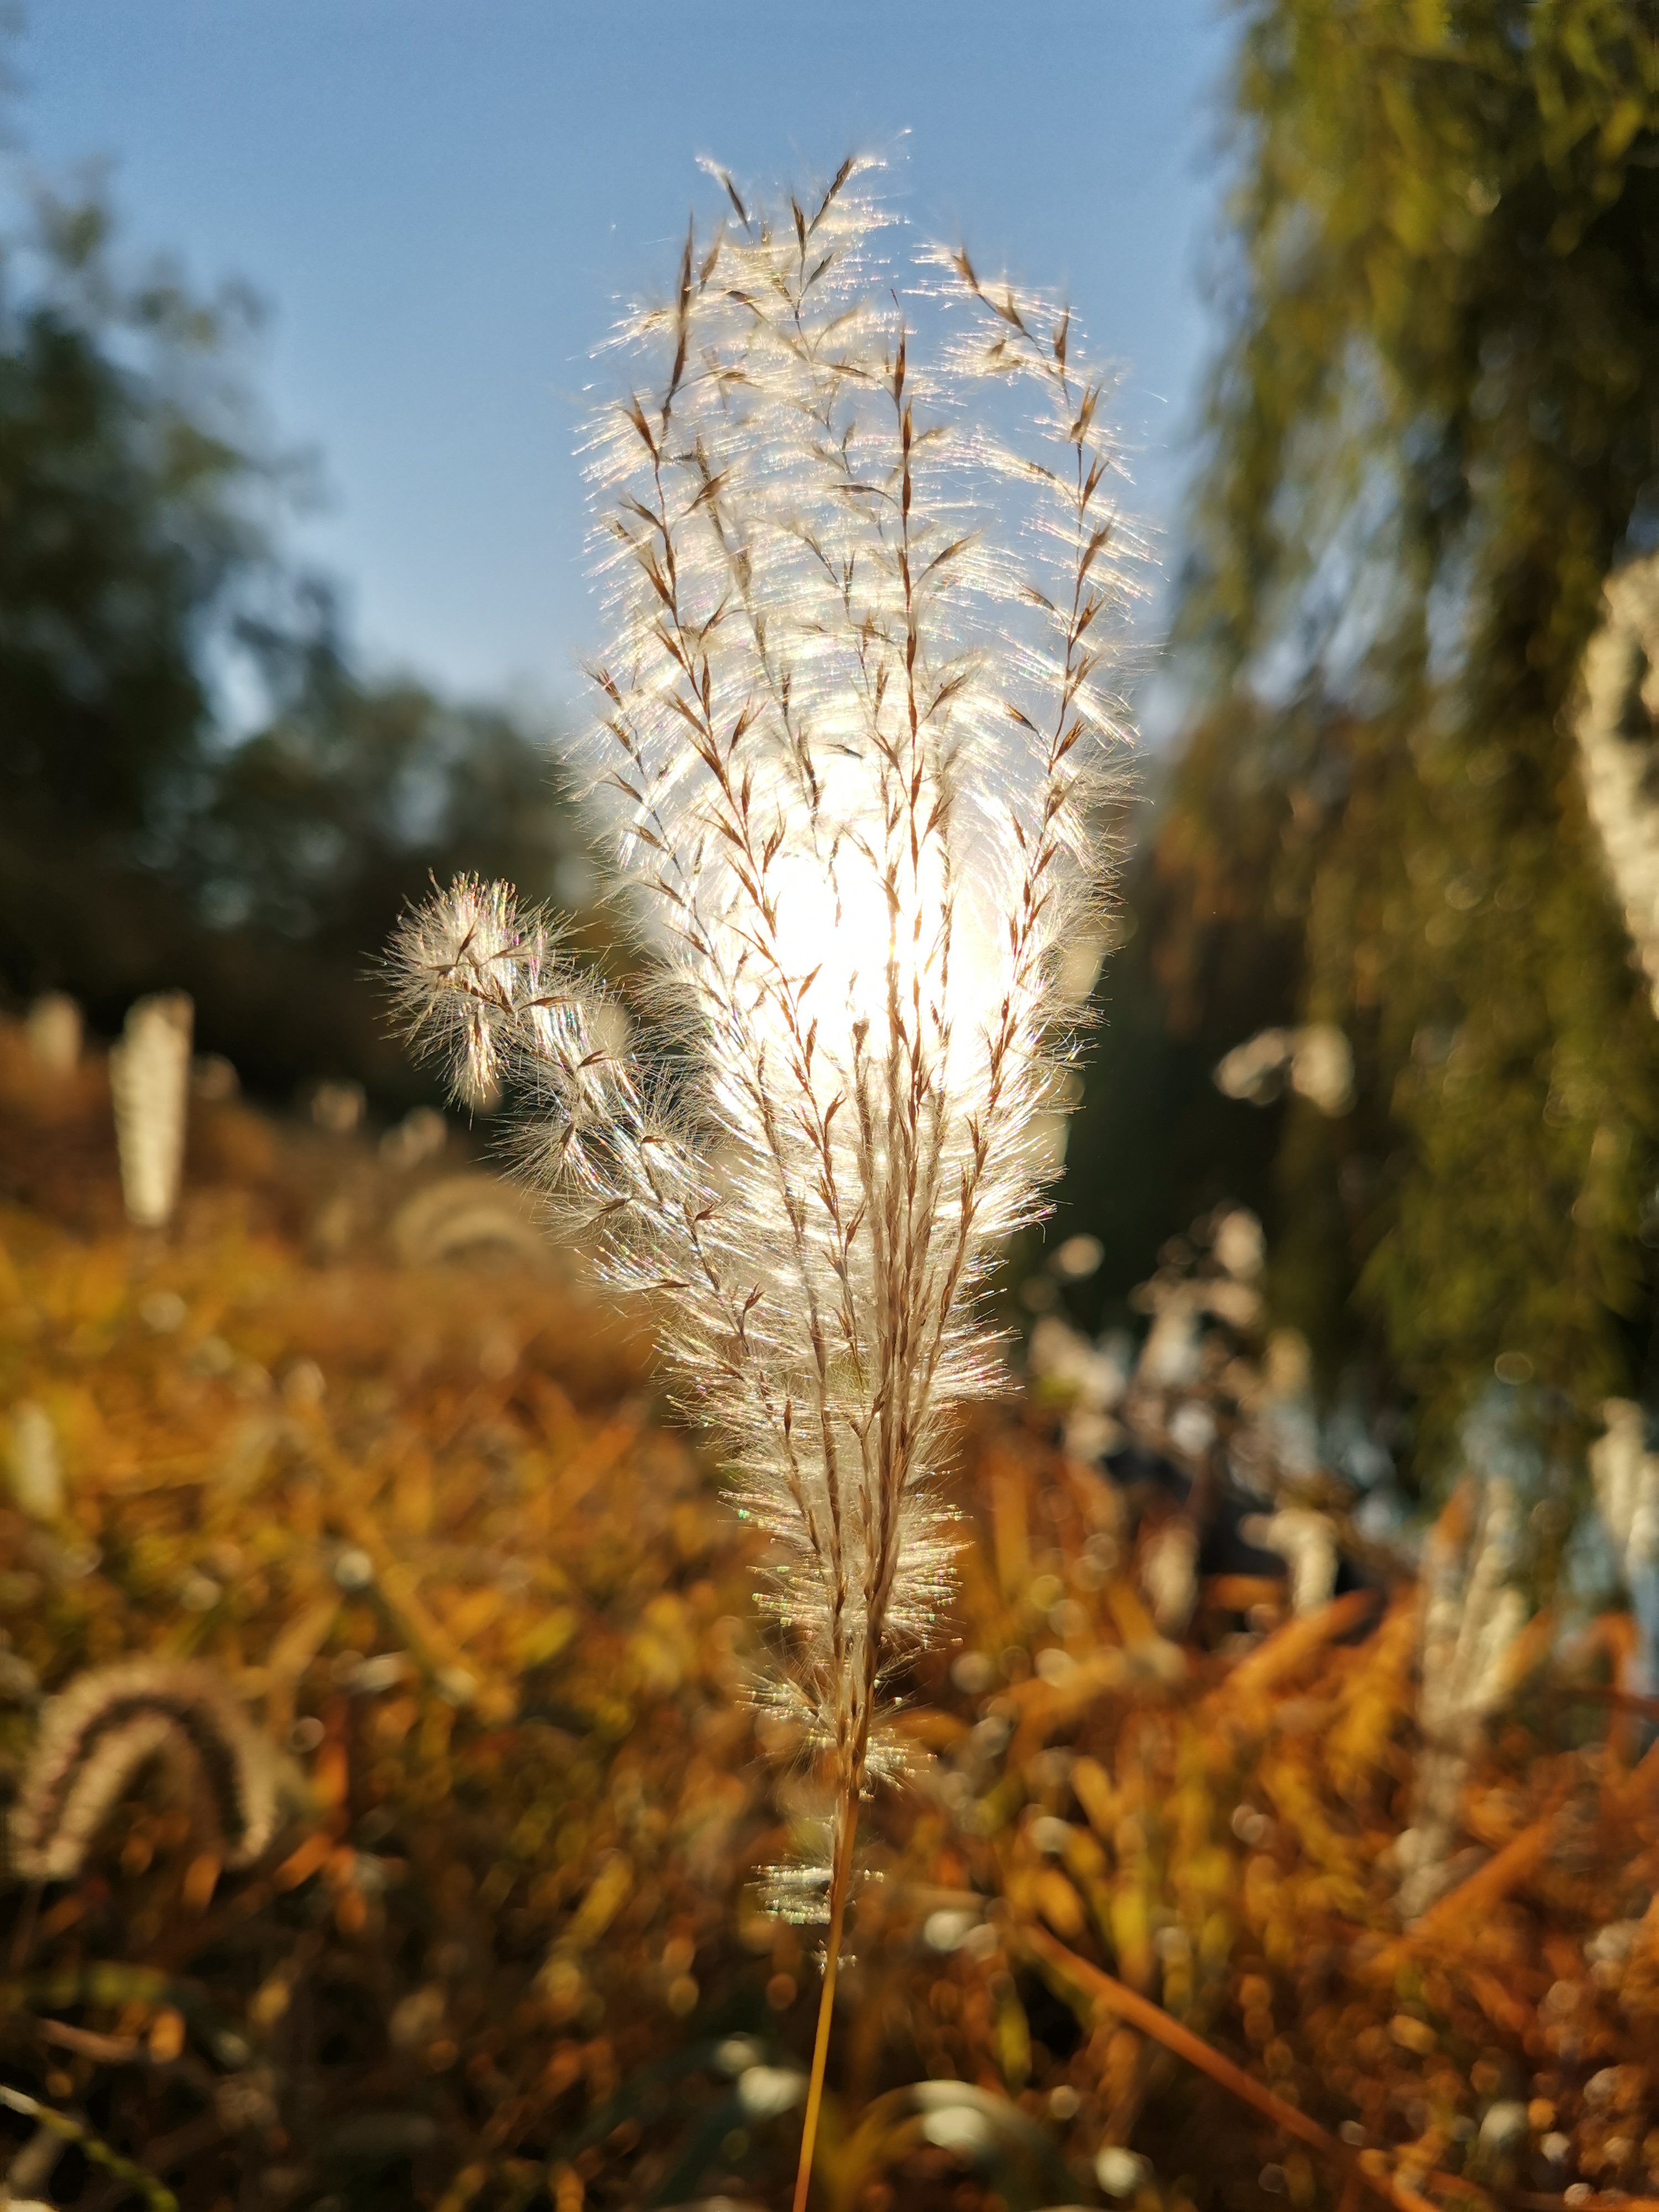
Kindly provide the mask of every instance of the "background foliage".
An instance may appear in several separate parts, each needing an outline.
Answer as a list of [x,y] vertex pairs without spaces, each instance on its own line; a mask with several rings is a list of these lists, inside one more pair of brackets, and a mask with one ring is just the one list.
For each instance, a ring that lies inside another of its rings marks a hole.
[[362,972],[407,897],[437,873],[469,866],[506,872],[543,896],[574,842],[541,744],[505,710],[451,707],[414,680],[368,682],[354,672],[330,591],[284,562],[280,526],[302,473],[273,454],[239,371],[253,307],[240,292],[196,299],[164,264],[129,276],[102,204],[45,197],[13,208],[0,241],[0,981],[19,995],[66,988],[108,1029],[143,990],[183,986],[196,998],[199,1039],[268,1089],[313,1073],[356,1076],[392,1098],[420,1089],[383,1029]]
[[[1650,1373],[1659,1039],[1588,828],[1564,711],[1609,568],[1651,542],[1659,502],[1659,58],[1650,12],[1626,0],[1254,0],[1243,8],[1230,143],[1237,178],[1218,277],[1226,307],[1176,629],[1194,717],[1131,899],[1142,928],[1109,987],[1121,1012],[1073,1151],[1079,1207],[1130,1231],[1115,1253],[1122,1281],[1145,1266],[1152,1206],[1094,1195],[1110,1161],[1144,1144],[1140,1097],[1176,1094],[1150,1133],[1166,1193],[1156,1235],[1231,1185],[1268,1204],[1278,1304],[1334,1364],[1364,1351],[1418,1396],[1430,1463],[1479,1381],[1505,1351],[1583,1407]],[[1252,1124],[1254,1109],[1203,1097],[1200,1071],[1255,1027],[1310,1019],[1338,1024],[1354,1049],[1358,1104],[1334,1121],[1297,1099]]]

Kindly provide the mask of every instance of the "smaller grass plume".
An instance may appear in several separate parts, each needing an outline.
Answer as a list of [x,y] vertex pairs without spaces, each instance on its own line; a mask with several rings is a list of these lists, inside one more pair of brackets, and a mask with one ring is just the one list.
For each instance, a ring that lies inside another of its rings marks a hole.
[[404,920],[394,957],[411,1036],[448,1060],[460,1099],[519,1096],[526,1165],[578,1222],[608,1284],[653,1297],[685,1404],[724,1441],[737,1506],[772,1540],[766,1595],[778,1632],[774,1698],[819,1756],[833,1784],[827,1961],[797,2201],[807,2188],[860,1800],[902,1764],[888,1690],[939,1619],[953,1547],[942,1481],[951,1413],[1000,1371],[978,1299],[998,1248],[1041,1212],[1058,1079],[1077,1048],[1079,1010],[1062,988],[1066,949],[1103,927],[1105,801],[1128,739],[1108,648],[1130,590],[1099,380],[1079,364],[1069,315],[1032,294],[982,281],[965,253],[924,252],[895,267],[869,169],[852,161],[811,200],[751,207],[722,171],[726,215],[709,236],[689,230],[672,296],[629,315],[601,360],[617,393],[597,410],[586,452],[610,647],[593,672],[600,712],[578,750],[648,951],[651,1050],[629,1049],[627,1012],[567,956],[556,922],[520,908],[508,887],[463,878]]

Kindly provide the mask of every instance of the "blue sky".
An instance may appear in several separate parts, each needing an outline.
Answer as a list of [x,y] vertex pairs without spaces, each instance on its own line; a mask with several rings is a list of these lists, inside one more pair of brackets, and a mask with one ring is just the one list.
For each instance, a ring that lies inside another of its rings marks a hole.
[[978,263],[1068,293],[1094,351],[1124,366],[1118,408],[1147,516],[1168,532],[1182,473],[1179,451],[1211,337],[1200,282],[1218,202],[1210,147],[1229,38],[1215,0],[1074,0],[1064,9],[1021,0],[671,5],[556,0],[29,0],[14,58],[16,125],[29,156],[49,173],[103,157],[131,245],[174,249],[196,283],[246,276],[273,311],[253,368],[282,439],[320,454],[328,506],[295,533],[299,548],[345,584],[353,630],[371,666],[410,668],[459,692],[571,702],[592,622],[582,575],[580,485],[570,453],[590,346],[605,334],[618,298],[667,283],[690,205],[713,206],[695,160],[708,153],[760,183],[825,175],[851,147],[900,152],[893,196],[919,233],[966,241]]

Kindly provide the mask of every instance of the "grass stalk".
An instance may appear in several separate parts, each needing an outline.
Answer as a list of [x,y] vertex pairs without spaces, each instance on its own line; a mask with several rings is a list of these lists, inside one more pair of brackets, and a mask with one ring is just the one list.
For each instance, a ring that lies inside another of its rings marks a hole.
[[823,1979],[804,2119],[801,2147],[792,2212],[805,2212],[822,2105],[840,1956],[857,1833],[858,1809],[856,1793],[849,1787],[843,1791],[838,1810]]
[[[766,1543],[763,1595],[778,1630],[769,1702],[838,1777],[829,1942],[794,2205],[808,2197],[861,1797],[906,1771],[889,1688],[934,1630],[951,1583],[954,1545],[943,1483],[953,1409],[995,1384],[998,1363],[983,1303],[997,1249],[1043,1210],[1056,1084],[1077,1048],[1072,946],[1102,926],[1103,801],[1127,726],[1103,683],[1105,630],[1127,605],[1099,385],[1073,359],[1069,313],[1000,282],[987,290],[964,253],[922,255],[902,299],[875,244],[887,221],[850,158],[821,194],[769,214],[723,178],[732,215],[702,242],[689,230],[672,295],[629,317],[617,336],[631,376],[597,412],[586,451],[611,627],[597,721],[574,751],[641,915],[647,957],[631,1014],[568,957],[560,926],[520,906],[512,887],[463,878],[404,920],[394,951],[410,1035],[449,1058],[459,1100],[516,1089],[532,1103],[522,1152],[610,1287],[651,1301],[688,1410],[720,1437],[737,1505]],[[1026,386],[1015,446],[992,434],[984,400]]]
[[[1369,2166],[1321,2124],[1281,2098],[1157,2004],[1065,1947],[1040,1926],[1024,1929],[1021,1939],[1027,1952],[1061,1983],[1087,1992],[1099,2009],[1116,2015],[1202,2072],[1287,2134],[1321,2153],[1346,2176],[1344,2202],[1351,2186],[1366,2189],[1392,2204],[1397,2212],[1433,2212],[1432,2202],[1392,2172]],[[1492,2212],[1494,2200],[1487,2191],[1463,2177],[1431,2171],[1425,2178],[1431,2185]]]

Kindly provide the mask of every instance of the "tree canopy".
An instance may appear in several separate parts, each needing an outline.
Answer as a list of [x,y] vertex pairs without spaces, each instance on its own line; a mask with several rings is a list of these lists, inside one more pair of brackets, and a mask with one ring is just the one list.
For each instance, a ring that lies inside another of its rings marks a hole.
[[394,1095],[411,1085],[363,975],[404,902],[436,872],[471,866],[512,875],[539,895],[574,839],[541,750],[505,711],[449,706],[416,681],[366,682],[352,666],[330,590],[292,565],[280,542],[297,470],[274,453],[250,396],[243,362],[253,303],[236,287],[199,298],[164,264],[129,275],[102,203],[44,196],[13,213],[0,235],[0,981],[21,996],[52,985],[70,989],[106,1027],[141,990],[182,984],[197,998],[198,1036],[268,1087],[312,1072],[355,1074]]
[[[1650,9],[1627,0],[1244,0],[1232,97],[1230,231],[1218,270],[1225,333],[1215,371],[1175,639],[1195,708],[1143,873],[1143,930],[1119,984],[1127,1017],[1084,1133],[1081,1199],[1125,1113],[1114,1058],[1161,1026],[1163,1058],[1225,1048],[1267,1022],[1334,1024],[1354,1054],[1356,1103],[1334,1118],[1293,1097],[1264,1126],[1244,1104],[1190,1107],[1169,1178],[1204,1196],[1230,1146],[1270,1194],[1279,1305],[1334,1362],[1369,1349],[1419,1401],[1427,1465],[1492,1369],[1563,1392],[1580,1410],[1639,1381],[1651,1360],[1659,1133],[1659,1036],[1588,820],[1565,711],[1609,571],[1659,533],[1659,50]],[[1200,1161],[1190,1141],[1203,1128],[1222,1133]]]

